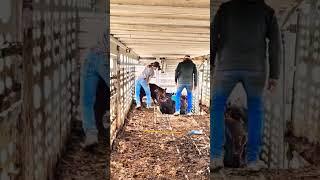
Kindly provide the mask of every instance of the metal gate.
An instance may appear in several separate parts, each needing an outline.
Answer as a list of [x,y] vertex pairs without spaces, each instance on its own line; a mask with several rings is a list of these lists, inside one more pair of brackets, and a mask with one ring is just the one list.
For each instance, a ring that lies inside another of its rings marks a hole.
[[127,115],[129,111],[132,104],[134,93],[135,67],[138,63],[137,59],[139,58],[132,52],[128,52],[127,48],[119,42],[113,38],[111,38],[110,50],[110,62],[111,60],[110,67],[110,75],[111,79],[110,86],[111,91],[110,100],[110,122],[111,126],[110,130],[111,138],[111,146],[117,134],[124,124]]
[[71,127],[71,120],[79,118],[78,110],[79,88],[79,55],[78,51],[79,19],[79,12],[89,12],[91,8],[90,0],[50,0],[42,1],[38,0],[8,1],[2,1],[0,24],[1,29],[0,40],[1,51],[0,62],[0,97],[1,101],[0,110],[0,120],[1,138],[0,150],[1,154],[0,163],[0,179],[41,179],[53,178],[53,172],[59,157],[64,149]]
[[320,74],[319,63],[319,47],[320,41],[319,36],[320,20],[318,7],[320,2],[319,0],[308,0],[302,2],[296,11],[290,17],[287,23],[282,26],[284,58],[283,57],[282,68],[281,84],[280,88],[282,92],[272,98],[267,96],[266,106],[267,112],[266,117],[267,121],[265,130],[263,159],[271,165],[269,167],[290,168],[290,159],[287,158],[288,144],[285,140],[284,134],[289,130],[293,130],[294,136],[306,138],[309,142],[314,143],[319,142],[319,135],[318,130],[320,126],[318,121],[319,117],[319,97],[320,95],[318,78]]
[[198,90],[200,103],[205,106],[208,107],[210,106],[210,60],[209,62],[210,57],[208,56],[206,61],[202,63],[202,64],[199,68],[199,85]]
[[23,141],[21,136],[22,134],[20,130],[22,130],[21,124],[22,102],[22,53],[21,34],[19,34],[20,27],[18,22],[21,15],[18,8],[22,5],[19,1],[13,0],[1,1],[0,14],[0,80],[0,152],[0,179],[6,179],[15,178],[20,172],[20,170],[16,163],[22,158],[18,155],[22,149],[21,144]]
[[320,12],[319,8],[320,4],[320,0],[311,0],[306,2],[300,12],[298,20],[297,53],[297,58],[295,68],[296,69],[293,88],[294,89],[293,97],[294,99],[292,117],[294,129],[294,134],[299,137],[304,137],[313,143],[320,143],[320,124],[319,120],[320,116],[320,48]]

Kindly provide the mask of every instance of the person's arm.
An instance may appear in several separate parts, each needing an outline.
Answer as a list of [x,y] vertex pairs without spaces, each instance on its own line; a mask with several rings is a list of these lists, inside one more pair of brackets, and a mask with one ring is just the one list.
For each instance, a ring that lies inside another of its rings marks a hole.
[[180,72],[180,67],[181,67],[180,63],[179,63],[175,71],[175,83],[177,84],[178,83],[178,79]]
[[279,79],[280,69],[281,49],[281,40],[279,26],[274,11],[272,15],[270,18],[269,25],[268,23],[267,37],[269,40],[269,46],[268,50],[269,56],[269,68],[270,66],[269,78],[275,80]]
[[193,70],[194,78],[194,86],[196,89],[197,85],[198,79],[198,74],[196,65],[194,64]]
[[216,57],[220,40],[221,24],[221,19],[222,7],[221,5],[217,12],[214,18],[213,22],[211,22],[210,27],[211,31],[210,40],[211,45],[210,48],[210,54],[211,52],[210,59],[210,67],[214,67],[215,65]]
[[278,83],[278,81],[280,73],[280,69],[281,51],[281,42],[279,26],[274,11],[273,11],[269,21],[267,33],[267,37],[269,40],[269,46],[268,50],[269,58],[269,76],[268,85],[267,89],[273,92]]

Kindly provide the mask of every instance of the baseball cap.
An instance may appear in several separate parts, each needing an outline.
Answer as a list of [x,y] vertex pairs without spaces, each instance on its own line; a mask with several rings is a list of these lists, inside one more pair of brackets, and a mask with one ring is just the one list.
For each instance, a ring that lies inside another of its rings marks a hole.
[[153,67],[157,67],[159,71],[160,69],[161,71],[160,63],[156,61],[157,62],[154,62],[152,63]]

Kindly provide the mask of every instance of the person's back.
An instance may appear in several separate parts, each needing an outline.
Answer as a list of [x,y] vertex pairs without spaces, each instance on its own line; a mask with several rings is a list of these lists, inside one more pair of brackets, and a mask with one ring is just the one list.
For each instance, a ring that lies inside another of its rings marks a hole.
[[[266,71],[266,39],[272,39],[274,40],[279,39],[279,35],[276,22],[274,9],[265,4],[263,0],[235,0],[222,4],[217,14],[217,19],[215,23],[213,38],[213,41],[219,44],[214,44],[213,51],[218,54],[216,62],[216,66],[217,70],[241,70],[262,71]],[[276,61],[279,59],[278,54],[279,56],[280,45],[279,41],[272,41],[271,48],[273,48],[269,50],[271,71],[270,74],[273,78],[277,78],[278,67]],[[220,40],[216,41],[218,35]]]
[[196,72],[196,66],[193,62],[192,60],[188,59],[179,63],[178,68],[177,70],[179,71],[176,77],[180,85],[181,84],[193,84],[194,79],[194,75],[196,75],[197,74],[193,72]]
[[[224,166],[223,159],[225,148],[224,132],[225,126],[224,113],[227,100],[230,94],[237,83],[242,83],[247,96],[248,112],[248,141],[246,147],[246,166],[253,170],[258,170],[264,167],[259,158],[261,149],[264,115],[264,110],[263,95],[265,83],[267,79],[267,64],[266,62],[267,40],[269,40],[269,46],[268,50],[269,58],[269,66],[268,89],[272,91],[275,87],[279,78],[279,70],[281,53],[280,48],[280,33],[279,28],[274,10],[265,4],[263,0],[232,0],[232,1],[222,4],[217,12],[212,25],[211,46],[211,65],[216,64],[214,75],[214,84],[211,95],[210,136],[210,159],[210,169],[213,171],[218,170]],[[215,59],[217,54],[217,60]]]
[[192,114],[191,109],[192,111],[192,90],[196,88],[197,86],[197,68],[196,66],[191,59],[189,55],[186,55],[183,61],[179,63],[175,71],[175,80],[177,87],[176,99],[177,99],[175,107],[176,111],[174,114],[176,116],[180,114],[182,114],[182,112],[180,112],[181,108],[180,100],[181,94],[184,88],[187,90],[187,98],[188,102],[187,115],[191,115]]

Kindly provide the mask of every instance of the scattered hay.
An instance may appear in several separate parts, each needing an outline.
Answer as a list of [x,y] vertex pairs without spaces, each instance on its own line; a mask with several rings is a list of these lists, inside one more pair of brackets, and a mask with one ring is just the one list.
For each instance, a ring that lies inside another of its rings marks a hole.
[[[113,150],[111,154],[111,179],[168,179],[184,179],[187,177],[190,179],[208,179],[209,174],[207,169],[209,164],[209,115],[189,117],[185,116],[173,117],[173,116],[157,118],[156,123],[154,120],[154,112],[142,109],[144,111],[134,111],[124,130],[117,139]],[[186,136],[188,132],[195,129],[204,131],[203,135]]]

